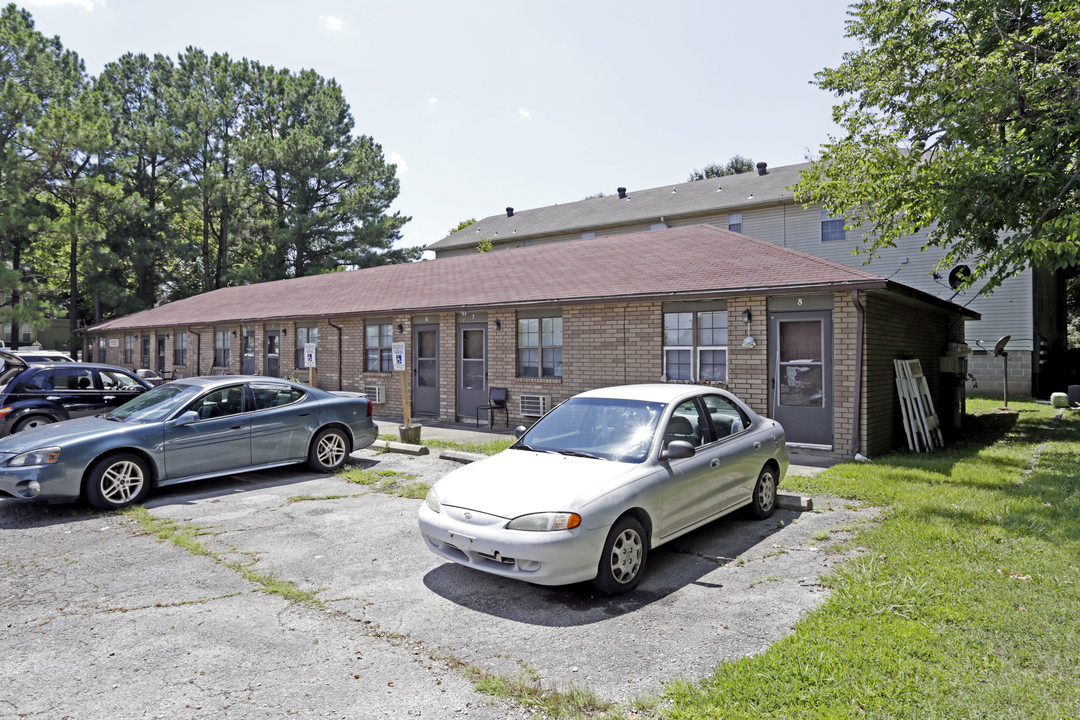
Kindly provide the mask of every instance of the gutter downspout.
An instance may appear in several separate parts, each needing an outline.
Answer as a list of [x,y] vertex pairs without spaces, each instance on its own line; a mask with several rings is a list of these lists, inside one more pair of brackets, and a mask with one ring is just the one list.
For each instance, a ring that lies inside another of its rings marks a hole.
[[195,336],[197,341],[196,354],[196,376],[201,376],[201,333],[192,329],[191,331]]
[[342,391],[343,346],[342,347],[343,338],[343,330],[341,326],[335,325],[328,317],[326,321],[329,326],[337,329],[338,339],[338,391]]
[[857,311],[856,338],[855,355],[857,370],[855,377],[855,382],[853,404],[853,435],[851,457],[855,457],[860,454],[861,436],[861,414],[863,367],[863,342],[865,315],[865,310],[860,300],[858,290],[851,290],[851,296],[852,302]]

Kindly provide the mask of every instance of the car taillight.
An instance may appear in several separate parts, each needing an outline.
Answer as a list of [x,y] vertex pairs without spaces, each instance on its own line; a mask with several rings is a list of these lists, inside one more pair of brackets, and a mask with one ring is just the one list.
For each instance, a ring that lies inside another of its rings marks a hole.
[[[10,406],[6,407],[0,408],[0,418],[2,418],[9,414],[13,408]],[[369,417],[371,413],[370,405],[369,406]]]
[[367,406],[367,417],[371,418],[373,415],[373,403],[369,400],[368,399]]

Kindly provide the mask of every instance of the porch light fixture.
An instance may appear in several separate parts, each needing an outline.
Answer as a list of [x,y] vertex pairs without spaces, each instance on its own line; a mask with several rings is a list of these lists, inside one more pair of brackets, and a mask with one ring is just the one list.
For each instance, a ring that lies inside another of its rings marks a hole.
[[404,330],[403,324],[401,323],[400,323],[396,325],[396,331],[398,334],[402,334]]
[[494,329],[497,331],[501,330],[501,320],[499,319],[495,319],[494,322]]
[[751,349],[756,347],[756,341],[750,334],[750,326],[752,318],[752,314],[749,309],[745,309],[742,313],[741,317],[747,328],[747,333],[742,343],[742,348]]
[[281,334],[282,336],[286,336],[287,334],[287,328],[282,328],[281,330]]

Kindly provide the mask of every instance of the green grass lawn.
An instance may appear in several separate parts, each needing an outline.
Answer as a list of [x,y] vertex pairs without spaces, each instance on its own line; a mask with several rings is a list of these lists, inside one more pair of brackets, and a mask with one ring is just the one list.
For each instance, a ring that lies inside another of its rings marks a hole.
[[759,656],[719,666],[714,677],[700,683],[675,683],[668,690],[664,714],[673,718],[993,718],[1080,718],[1080,412],[1068,411],[1048,436],[1057,411],[1043,404],[1010,401],[1009,413],[1000,411],[1001,400],[969,400],[967,438],[931,455],[899,454],[876,459],[870,464],[844,463],[815,478],[787,478],[781,490],[833,495],[879,506],[885,509],[874,526],[854,539],[860,554],[828,578],[832,596],[799,624],[794,634]]

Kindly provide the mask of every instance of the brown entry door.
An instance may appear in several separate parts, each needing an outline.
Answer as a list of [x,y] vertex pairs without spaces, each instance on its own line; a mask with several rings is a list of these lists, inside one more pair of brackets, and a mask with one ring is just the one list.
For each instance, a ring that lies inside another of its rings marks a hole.
[[414,327],[413,347],[415,348],[414,359],[413,403],[412,407],[414,414],[439,417],[439,361],[438,357],[439,337],[439,325],[432,325],[418,325]]
[[771,313],[770,318],[770,348],[771,388],[770,415],[784,426],[788,443],[831,448],[833,444],[832,349],[832,332],[831,311],[809,311],[803,312]]
[[486,323],[460,325],[458,329],[458,358],[457,415],[464,417],[475,417],[477,407],[488,404],[486,341],[487,328]]

